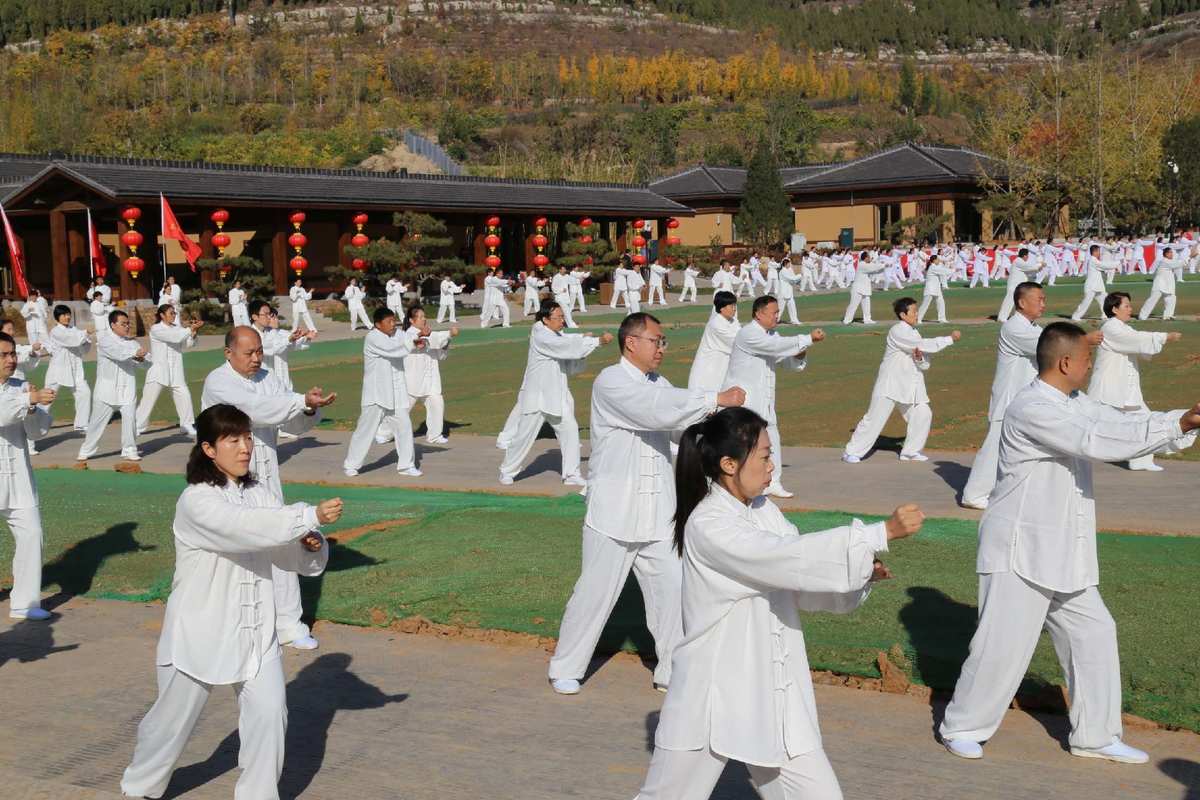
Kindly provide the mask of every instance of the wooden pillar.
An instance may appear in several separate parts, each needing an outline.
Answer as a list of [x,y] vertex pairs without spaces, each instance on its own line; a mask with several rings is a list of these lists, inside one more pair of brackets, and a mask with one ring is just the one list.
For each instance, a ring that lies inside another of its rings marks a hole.
[[288,291],[288,271],[289,249],[287,241],[291,224],[287,214],[280,213],[275,216],[275,230],[272,240],[272,274],[275,284],[275,291],[277,295],[286,295]]
[[69,260],[69,245],[66,224],[65,213],[60,210],[52,210],[49,214],[53,286],[52,290],[54,299],[70,299]]
[[74,228],[68,228],[67,235],[68,242],[70,289],[72,299],[86,299],[86,294],[90,284],[90,272],[88,262],[89,254],[84,232]]
[[[146,266],[137,279],[132,278],[129,272],[124,269],[123,262],[131,254],[127,247],[122,243],[120,237],[129,229],[124,219],[118,219],[117,224],[118,243],[116,252],[118,257],[117,269],[119,273],[120,280],[119,285],[120,299],[127,301],[151,297],[146,282],[147,270],[153,268],[152,259],[147,261]],[[147,248],[154,250],[151,237],[143,231],[145,239],[139,254],[145,261]]]
[[[215,227],[206,226],[201,233],[199,242],[201,249],[201,259],[212,259],[216,257],[215,248],[211,240],[216,233]],[[216,274],[215,270],[207,268],[200,268],[200,276],[201,290],[208,283],[216,279]]]
[[[487,248],[483,241],[488,234],[486,221],[488,216],[481,216],[476,219],[475,228],[475,234],[473,240],[473,250],[474,264],[479,265],[484,264],[487,256]],[[480,271],[475,276],[475,289],[482,289],[484,280],[486,276],[485,271]]]

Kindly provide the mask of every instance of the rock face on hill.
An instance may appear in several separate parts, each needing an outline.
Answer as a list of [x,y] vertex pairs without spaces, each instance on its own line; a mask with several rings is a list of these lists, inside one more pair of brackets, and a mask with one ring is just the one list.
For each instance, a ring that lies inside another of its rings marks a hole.
[[398,143],[386,151],[367,158],[359,165],[361,169],[382,172],[397,172],[404,168],[411,173],[441,174],[442,170],[430,160],[412,152],[402,143]]

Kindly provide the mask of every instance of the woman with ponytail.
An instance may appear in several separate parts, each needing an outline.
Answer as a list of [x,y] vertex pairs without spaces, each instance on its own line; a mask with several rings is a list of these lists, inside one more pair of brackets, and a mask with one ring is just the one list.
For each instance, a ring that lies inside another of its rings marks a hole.
[[900,506],[887,521],[868,525],[855,518],[839,528],[802,535],[763,494],[774,468],[765,420],[745,408],[727,408],[684,431],[676,462],[675,544],[683,559],[682,602],[684,637],[674,652],[671,681],[656,734],[655,750],[638,800],[698,800],[709,797],[729,758],[744,762],[761,797],[777,800],[837,800],[843,796],[822,744],[800,620],[800,611],[851,611],[866,598],[872,582],[891,575],[875,555],[888,549],[888,541],[916,534],[924,517],[915,505]]

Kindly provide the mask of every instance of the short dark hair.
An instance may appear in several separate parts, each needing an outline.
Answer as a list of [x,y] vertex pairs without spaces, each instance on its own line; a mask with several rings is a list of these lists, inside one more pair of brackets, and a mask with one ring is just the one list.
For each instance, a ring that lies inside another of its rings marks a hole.
[[1059,321],[1052,323],[1044,329],[1039,338],[1036,354],[1039,374],[1044,373],[1051,369],[1061,356],[1064,350],[1086,335],[1083,329],[1072,323]]
[[[13,345],[14,349],[16,348],[16,344],[15,340],[11,335],[6,333],[0,332],[0,342],[7,342]],[[5,322],[11,322],[11,320],[5,320]]]
[[1092,244],[1089,248],[1089,256],[1100,251],[1100,245],[1096,244]]
[[5,326],[12,326],[15,330],[15,321],[10,318],[4,318],[0,320],[0,331],[2,331]]
[[[228,404],[216,404],[202,411],[195,419],[196,435],[196,442],[190,452],[186,470],[186,480],[188,484],[196,484],[205,483],[219,487],[225,486],[227,479],[214,462],[202,449],[202,444],[206,443],[215,448],[219,439],[234,436],[243,435],[251,432],[251,420],[247,414],[235,406]],[[239,482],[244,487],[251,485],[255,482],[252,474],[248,473]]]
[[394,311],[386,306],[377,306],[372,315],[373,323],[377,324],[383,321],[389,317],[394,317],[396,316]]
[[1014,290],[1013,298],[1014,304],[1017,308],[1021,307],[1022,301],[1026,295],[1035,290],[1044,290],[1042,284],[1034,281],[1026,281],[1017,285]]
[[156,312],[156,320],[161,322],[165,315],[166,311],[174,307],[171,303],[166,303],[157,307]]
[[733,293],[725,290],[715,292],[713,300],[714,310],[719,312],[724,308],[730,305],[736,305],[737,299]]
[[637,312],[626,316],[619,327],[618,333],[619,349],[622,354],[626,351],[625,343],[627,338],[638,335],[645,330],[647,324],[652,322],[657,324],[661,324],[657,318],[647,312]]
[[115,309],[109,313],[107,318],[110,326],[122,317],[128,318],[128,314],[121,310]]
[[917,301],[911,297],[906,296],[897,299],[893,303],[893,310],[896,317],[899,318],[905,313],[906,313],[909,307],[917,305]]
[[423,312],[424,310],[422,305],[419,302],[411,304],[406,310],[404,319],[401,327],[405,330],[412,326],[412,321],[418,311]]
[[561,306],[555,301],[550,299],[546,299],[541,301],[539,308],[535,315],[535,322],[543,322],[551,316],[554,310]]
[[752,315],[756,315],[761,310],[774,302],[778,306],[778,301],[774,296],[767,294],[756,298],[752,306]]
[[270,303],[265,300],[257,299],[250,302],[247,307],[248,315],[252,317],[261,313],[263,307],[271,308]]
[[1029,252],[1028,247],[1021,247],[1018,251],[1018,258],[1024,258],[1028,256]]
[[1106,297],[1103,304],[1103,309],[1105,316],[1110,318],[1114,316],[1115,311],[1121,304],[1123,299],[1132,302],[1131,294],[1124,292],[1111,292]]
[[54,307],[52,316],[57,321],[61,316],[65,315],[72,316],[72,311],[70,307],[64,304],[59,304]]

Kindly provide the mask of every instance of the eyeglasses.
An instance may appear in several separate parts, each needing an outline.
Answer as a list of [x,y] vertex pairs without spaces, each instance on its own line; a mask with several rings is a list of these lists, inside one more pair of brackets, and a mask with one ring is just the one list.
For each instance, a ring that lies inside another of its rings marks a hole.
[[668,341],[666,337],[650,337],[638,335],[632,335],[632,338],[644,339],[645,340],[653,343],[657,349],[665,350],[668,346]]

